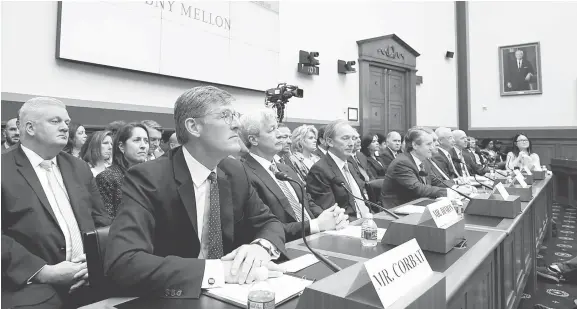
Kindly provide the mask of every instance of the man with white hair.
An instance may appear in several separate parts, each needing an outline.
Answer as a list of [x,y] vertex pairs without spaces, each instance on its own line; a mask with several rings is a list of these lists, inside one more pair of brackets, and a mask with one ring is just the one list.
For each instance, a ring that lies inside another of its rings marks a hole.
[[101,197],[90,169],[85,163],[62,151],[68,140],[68,126],[70,119],[64,104],[55,98],[38,97],[29,100],[23,104],[19,112],[20,146],[2,155],[2,277],[2,307],[16,307],[59,308],[64,306],[77,307],[95,300],[87,286],[88,272],[81,234],[109,224],[110,220],[105,213]]
[[312,234],[328,230],[333,230],[344,227],[348,224],[347,217],[344,213],[344,209],[339,208],[336,204],[324,211],[311,200],[305,209],[304,218],[302,212],[302,205],[304,200],[303,193],[299,186],[291,182],[283,181],[276,178],[275,174],[279,172],[283,173],[295,180],[299,181],[297,174],[286,165],[274,161],[274,156],[281,150],[285,143],[279,138],[280,134],[275,112],[269,108],[243,115],[240,120],[240,126],[242,138],[250,152],[245,158],[243,164],[251,183],[261,199],[283,223],[287,241],[298,239],[302,234],[302,221],[305,221],[305,234]]
[[124,295],[130,295],[187,299],[200,297],[201,289],[220,287],[227,283],[249,283],[280,275],[281,268],[272,262],[284,252],[285,235],[282,224],[258,197],[239,161],[227,157],[240,153],[238,113],[232,107],[233,97],[227,92],[212,86],[202,86],[187,90],[175,101],[174,114],[177,139],[182,146],[155,160],[134,166],[126,173],[123,188],[123,204],[111,226],[104,262],[105,273]]
[[[368,206],[361,200],[356,199],[352,196],[367,199],[363,193],[365,184],[354,170],[353,166],[346,160],[353,154],[357,133],[353,127],[343,120],[338,120],[330,123],[326,126],[324,134],[324,139],[328,149],[327,154],[312,166],[307,176],[307,190],[310,194],[313,201],[323,209],[327,209],[331,207],[336,203],[350,216],[363,217],[370,212]],[[352,192],[352,195],[348,193],[346,189]]]
[[451,153],[455,144],[455,142],[450,128],[440,127],[435,130],[435,134],[437,135],[439,144],[438,150],[439,152],[433,155],[433,159],[445,174],[449,176],[451,179],[458,178],[461,176],[456,167]]
[[400,134],[396,131],[392,131],[387,134],[386,139],[386,143],[380,144],[379,159],[386,170],[387,168],[400,152],[401,148],[401,143],[402,139]]

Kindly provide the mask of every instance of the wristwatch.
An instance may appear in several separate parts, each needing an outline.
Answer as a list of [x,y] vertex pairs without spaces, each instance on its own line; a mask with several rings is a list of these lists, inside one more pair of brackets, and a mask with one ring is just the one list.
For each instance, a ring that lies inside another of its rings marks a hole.
[[271,244],[268,242],[261,239],[258,239],[254,241],[250,244],[255,244],[262,247],[262,248],[266,250],[269,255],[273,258],[276,258],[280,256],[280,254],[276,248]]

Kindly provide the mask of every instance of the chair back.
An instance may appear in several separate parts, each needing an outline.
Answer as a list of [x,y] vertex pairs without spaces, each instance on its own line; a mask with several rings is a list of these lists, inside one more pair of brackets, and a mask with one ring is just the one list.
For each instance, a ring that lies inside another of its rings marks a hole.
[[99,290],[105,290],[107,286],[105,281],[104,266],[104,253],[106,246],[109,233],[109,226],[98,228],[92,231],[83,233],[83,239],[84,251],[86,255],[89,279],[90,286]]
[[374,203],[380,204],[380,197],[384,179],[376,179],[366,183],[367,194],[370,201]]

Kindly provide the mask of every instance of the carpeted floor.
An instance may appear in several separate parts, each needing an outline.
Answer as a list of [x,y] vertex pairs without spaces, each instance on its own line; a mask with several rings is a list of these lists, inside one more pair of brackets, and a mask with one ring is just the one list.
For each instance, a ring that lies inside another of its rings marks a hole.
[[[577,209],[569,206],[553,204],[553,218],[557,223],[557,236],[547,240],[544,242],[537,257],[537,266],[545,266],[557,262],[561,262],[577,256],[577,243],[575,240],[577,237]],[[518,308],[521,309],[533,309],[536,304],[542,305],[544,309],[548,308],[553,309],[571,309],[576,307],[574,300],[577,299],[577,284],[572,284],[565,282],[558,283],[538,277],[538,289],[534,295],[525,292]]]

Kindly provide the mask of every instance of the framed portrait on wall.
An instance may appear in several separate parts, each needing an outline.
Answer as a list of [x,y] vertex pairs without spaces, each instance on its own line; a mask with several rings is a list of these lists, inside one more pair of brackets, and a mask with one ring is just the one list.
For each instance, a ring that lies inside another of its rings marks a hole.
[[499,47],[500,79],[500,92],[501,96],[523,95],[538,94],[542,94],[542,80],[540,46],[539,42],[534,43],[520,44]]

